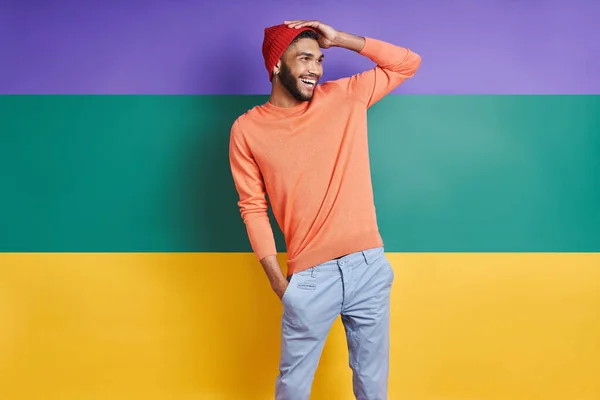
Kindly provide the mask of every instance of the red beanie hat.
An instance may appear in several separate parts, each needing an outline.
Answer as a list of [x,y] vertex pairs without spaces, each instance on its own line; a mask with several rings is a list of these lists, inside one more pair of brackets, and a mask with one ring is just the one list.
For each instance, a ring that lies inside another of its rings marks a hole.
[[297,35],[304,31],[310,30],[316,33],[315,29],[308,27],[298,28],[289,28],[286,24],[282,24],[265,28],[264,33],[264,38],[262,50],[266,68],[269,74],[269,79],[271,82],[273,69],[283,54]]

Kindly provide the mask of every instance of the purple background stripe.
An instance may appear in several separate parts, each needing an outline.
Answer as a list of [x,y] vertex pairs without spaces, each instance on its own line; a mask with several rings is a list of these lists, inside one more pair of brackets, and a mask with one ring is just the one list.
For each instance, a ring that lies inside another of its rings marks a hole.
[[[286,19],[317,18],[339,29],[396,43],[413,49],[422,55],[423,63],[417,79],[407,82],[397,93],[486,94],[600,94],[600,0],[420,0],[416,1],[380,0],[227,1],[185,0],[109,0],[102,2],[66,1],[0,0],[0,94],[27,93],[39,94],[62,93],[100,94],[113,93],[178,94],[267,94],[270,88],[261,54],[262,31],[265,26],[279,23]],[[327,50],[325,79],[333,79],[371,67],[370,61],[343,49]]]

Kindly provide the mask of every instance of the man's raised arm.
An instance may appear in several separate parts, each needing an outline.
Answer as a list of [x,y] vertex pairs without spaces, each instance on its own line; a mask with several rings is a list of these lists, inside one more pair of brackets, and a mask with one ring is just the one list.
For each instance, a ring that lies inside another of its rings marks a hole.
[[402,47],[376,39],[363,37],[336,30],[330,26],[317,21],[285,21],[289,26],[298,28],[308,26],[316,30],[320,34],[319,43],[322,48],[338,47],[351,50],[369,58],[376,64],[375,68],[355,75],[334,81],[343,87],[354,97],[365,104],[367,108],[371,106],[388,94],[406,80],[414,76],[420,66],[421,56],[407,48]]

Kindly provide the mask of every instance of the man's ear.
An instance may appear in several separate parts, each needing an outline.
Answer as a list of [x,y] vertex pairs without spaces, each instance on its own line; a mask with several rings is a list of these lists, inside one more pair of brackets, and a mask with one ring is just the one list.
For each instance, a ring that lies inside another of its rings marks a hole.
[[279,59],[274,67],[273,71],[273,75],[278,75],[281,69],[281,65],[282,63],[281,58],[280,61]]

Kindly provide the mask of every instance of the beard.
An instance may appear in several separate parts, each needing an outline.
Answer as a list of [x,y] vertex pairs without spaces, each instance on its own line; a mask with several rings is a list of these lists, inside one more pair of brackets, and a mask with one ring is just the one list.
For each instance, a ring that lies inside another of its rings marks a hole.
[[282,63],[281,70],[279,76],[280,81],[286,90],[297,100],[302,102],[312,100],[312,93],[307,95],[302,93],[299,87],[299,79],[293,76],[288,66],[284,63]]

